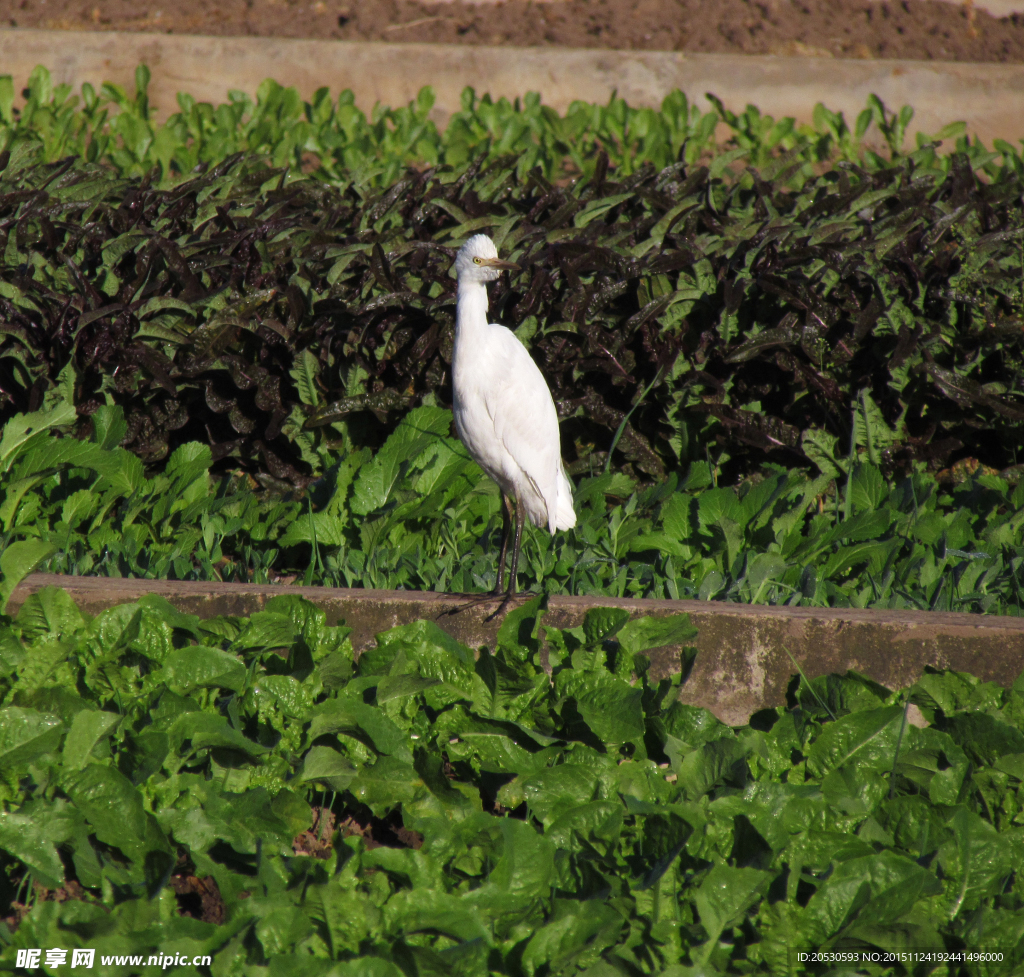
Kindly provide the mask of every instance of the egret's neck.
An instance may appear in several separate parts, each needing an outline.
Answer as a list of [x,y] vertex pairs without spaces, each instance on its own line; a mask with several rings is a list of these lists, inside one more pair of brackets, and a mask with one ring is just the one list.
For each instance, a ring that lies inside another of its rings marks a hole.
[[488,298],[485,284],[481,282],[459,282],[457,294],[456,325],[456,342],[461,335],[487,324]]

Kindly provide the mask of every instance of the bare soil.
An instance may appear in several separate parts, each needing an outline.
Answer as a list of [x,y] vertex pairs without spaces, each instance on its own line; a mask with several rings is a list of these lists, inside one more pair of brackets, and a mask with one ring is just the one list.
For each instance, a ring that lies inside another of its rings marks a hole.
[[543,3],[514,0],[499,3],[421,2],[414,0],[85,0],[0,0],[0,24],[25,27],[316,38],[327,39],[574,47],[989,62],[1024,62],[1024,13],[997,18],[971,5],[921,0],[882,2],[875,0],[559,0]]

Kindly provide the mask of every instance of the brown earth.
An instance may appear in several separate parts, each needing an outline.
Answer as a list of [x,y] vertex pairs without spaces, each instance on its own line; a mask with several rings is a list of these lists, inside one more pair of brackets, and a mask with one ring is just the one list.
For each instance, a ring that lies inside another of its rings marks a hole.
[[561,0],[544,3],[510,0],[502,3],[420,2],[413,0],[91,0],[0,0],[0,25],[40,28],[110,30],[387,41],[616,48],[710,52],[1024,63],[1024,12],[998,19],[972,5],[924,0],[881,2],[874,0]]

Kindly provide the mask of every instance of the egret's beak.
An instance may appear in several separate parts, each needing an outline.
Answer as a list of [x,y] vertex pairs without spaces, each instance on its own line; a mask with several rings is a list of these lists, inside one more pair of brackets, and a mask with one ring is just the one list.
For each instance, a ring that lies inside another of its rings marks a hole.
[[517,271],[521,270],[519,265],[513,262],[507,261],[497,258],[484,258],[480,263],[481,265],[499,270]]

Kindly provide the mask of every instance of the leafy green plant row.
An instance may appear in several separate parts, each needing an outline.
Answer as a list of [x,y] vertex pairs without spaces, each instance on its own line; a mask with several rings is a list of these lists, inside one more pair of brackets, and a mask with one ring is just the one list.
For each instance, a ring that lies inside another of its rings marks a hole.
[[[369,118],[355,106],[354,94],[346,89],[335,101],[323,87],[306,103],[296,90],[267,79],[253,97],[233,90],[227,103],[215,106],[180,92],[177,112],[158,124],[148,98],[149,68],[138,67],[134,97],[115,84],[83,85],[79,98],[68,85],[56,85],[43,65],[33,71],[18,109],[11,76],[0,76],[0,149],[24,143],[39,145],[47,162],[74,155],[113,166],[121,176],[144,176],[155,168],[157,181],[175,183],[198,167],[215,166],[239,151],[266,155],[275,167],[316,168],[319,177],[342,185],[353,179],[386,187],[397,181],[408,166],[448,165],[461,170],[482,155],[491,159],[516,154],[520,177],[538,166],[548,180],[565,173],[591,175],[602,149],[622,176],[648,163],[659,169],[682,159],[691,165],[723,144],[732,161],[760,167],[780,153],[794,153],[810,175],[815,164],[842,159],[885,165],[870,145],[884,145],[893,156],[901,154],[914,110],[907,105],[894,114],[873,95],[851,128],[842,115],[817,105],[812,125],[798,125],[793,118],[775,119],[750,106],[737,115],[712,96],[713,110],[704,113],[677,90],[665,98],[660,110],[631,108],[617,95],[605,106],[575,101],[563,117],[532,92],[512,102],[464,90],[461,109],[452,115],[442,133],[431,120],[435,94],[428,86],[406,107],[375,106]],[[1024,170],[1020,150],[999,139],[993,156],[966,136],[965,124],[952,122],[933,138],[955,139],[958,150],[972,152],[992,176],[1005,169]],[[716,130],[722,122],[728,135],[722,141]]]
[[874,170],[847,163],[793,186],[790,177],[804,164],[791,153],[727,181],[728,152],[703,165],[676,163],[620,176],[602,155],[592,177],[559,187],[535,172],[520,180],[516,158],[408,173],[386,190],[354,179],[340,188],[235,157],[170,189],[112,176],[106,168],[73,160],[41,165],[33,148],[22,144],[9,157],[0,182],[0,417],[33,411],[65,388],[79,413],[83,437],[99,404],[120,404],[129,423],[125,445],[156,467],[180,444],[204,440],[223,469],[240,463],[251,474],[300,486],[321,475],[337,455],[379,446],[411,405],[448,405],[455,292],[450,266],[456,247],[472,232],[487,231],[522,270],[495,286],[491,315],[515,330],[542,368],[559,406],[565,458],[576,474],[607,467],[648,482],[708,459],[730,482],[771,462],[834,475],[862,454],[888,471],[937,470],[968,456],[997,471],[1017,465],[1024,410],[1020,381],[1024,343],[1024,178],[1012,172],[986,183],[966,153],[943,159],[932,146]]
[[[603,975],[836,974],[807,953],[843,954],[842,974],[1012,977],[1024,968],[1024,682],[1005,689],[961,673],[928,671],[911,689],[895,693],[854,672],[792,683],[787,707],[763,709],[735,729],[677,698],[695,654],[683,646],[676,675],[655,682],[648,675],[651,648],[686,645],[695,633],[685,617],[631,620],[624,610],[592,609],[578,629],[548,628],[539,598],[508,615],[493,647],[475,654],[426,621],[385,631],[356,661],[347,630],[298,597],[282,595],[250,618],[199,620],[152,596],[86,620],[63,591],[49,588],[27,598],[16,618],[0,620],[0,858],[3,868],[0,962],[13,969],[19,948],[92,948],[97,956],[210,955],[209,974],[356,977]],[[894,964],[862,962],[877,953],[982,953],[981,959]],[[929,725],[908,725],[908,705],[916,704]],[[133,975],[146,970],[126,962],[103,973]]]
[[[305,497],[254,492],[244,478],[210,478],[210,448],[197,442],[177,448],[163,472],[148,478],[138,458],[118,445],[127,427],[117,407],[98,408],[92,442],[54,435],[53,428],[74,420],[74,410],[64,402],[47,413],[17,417],[6,425],[0,444],[0,599],[5,600],[23,576],[37,566],[61,573],[186,580],[290,581],[344,586],[468,592],[494,589],[501,524],[498,490],[450,435],[451,412],[433,406],[412,410],[378,452],[355,451],[336,463]],[[520,566],[520,584],[537,592],[707,599],[794,605],[914,608],[1020,614],[1024,515],[1024,481],[1013,488],[1000,476],[982,475],[946,489],[925,473],[889,482],[865,459],[837,479],[772,468],[736,487],[718,487],[706,463],[694,463],[681,483],[675,476],[643,490],[619,472],[581,477],[576,488],[577,527],[563,534],[527,531]]]

